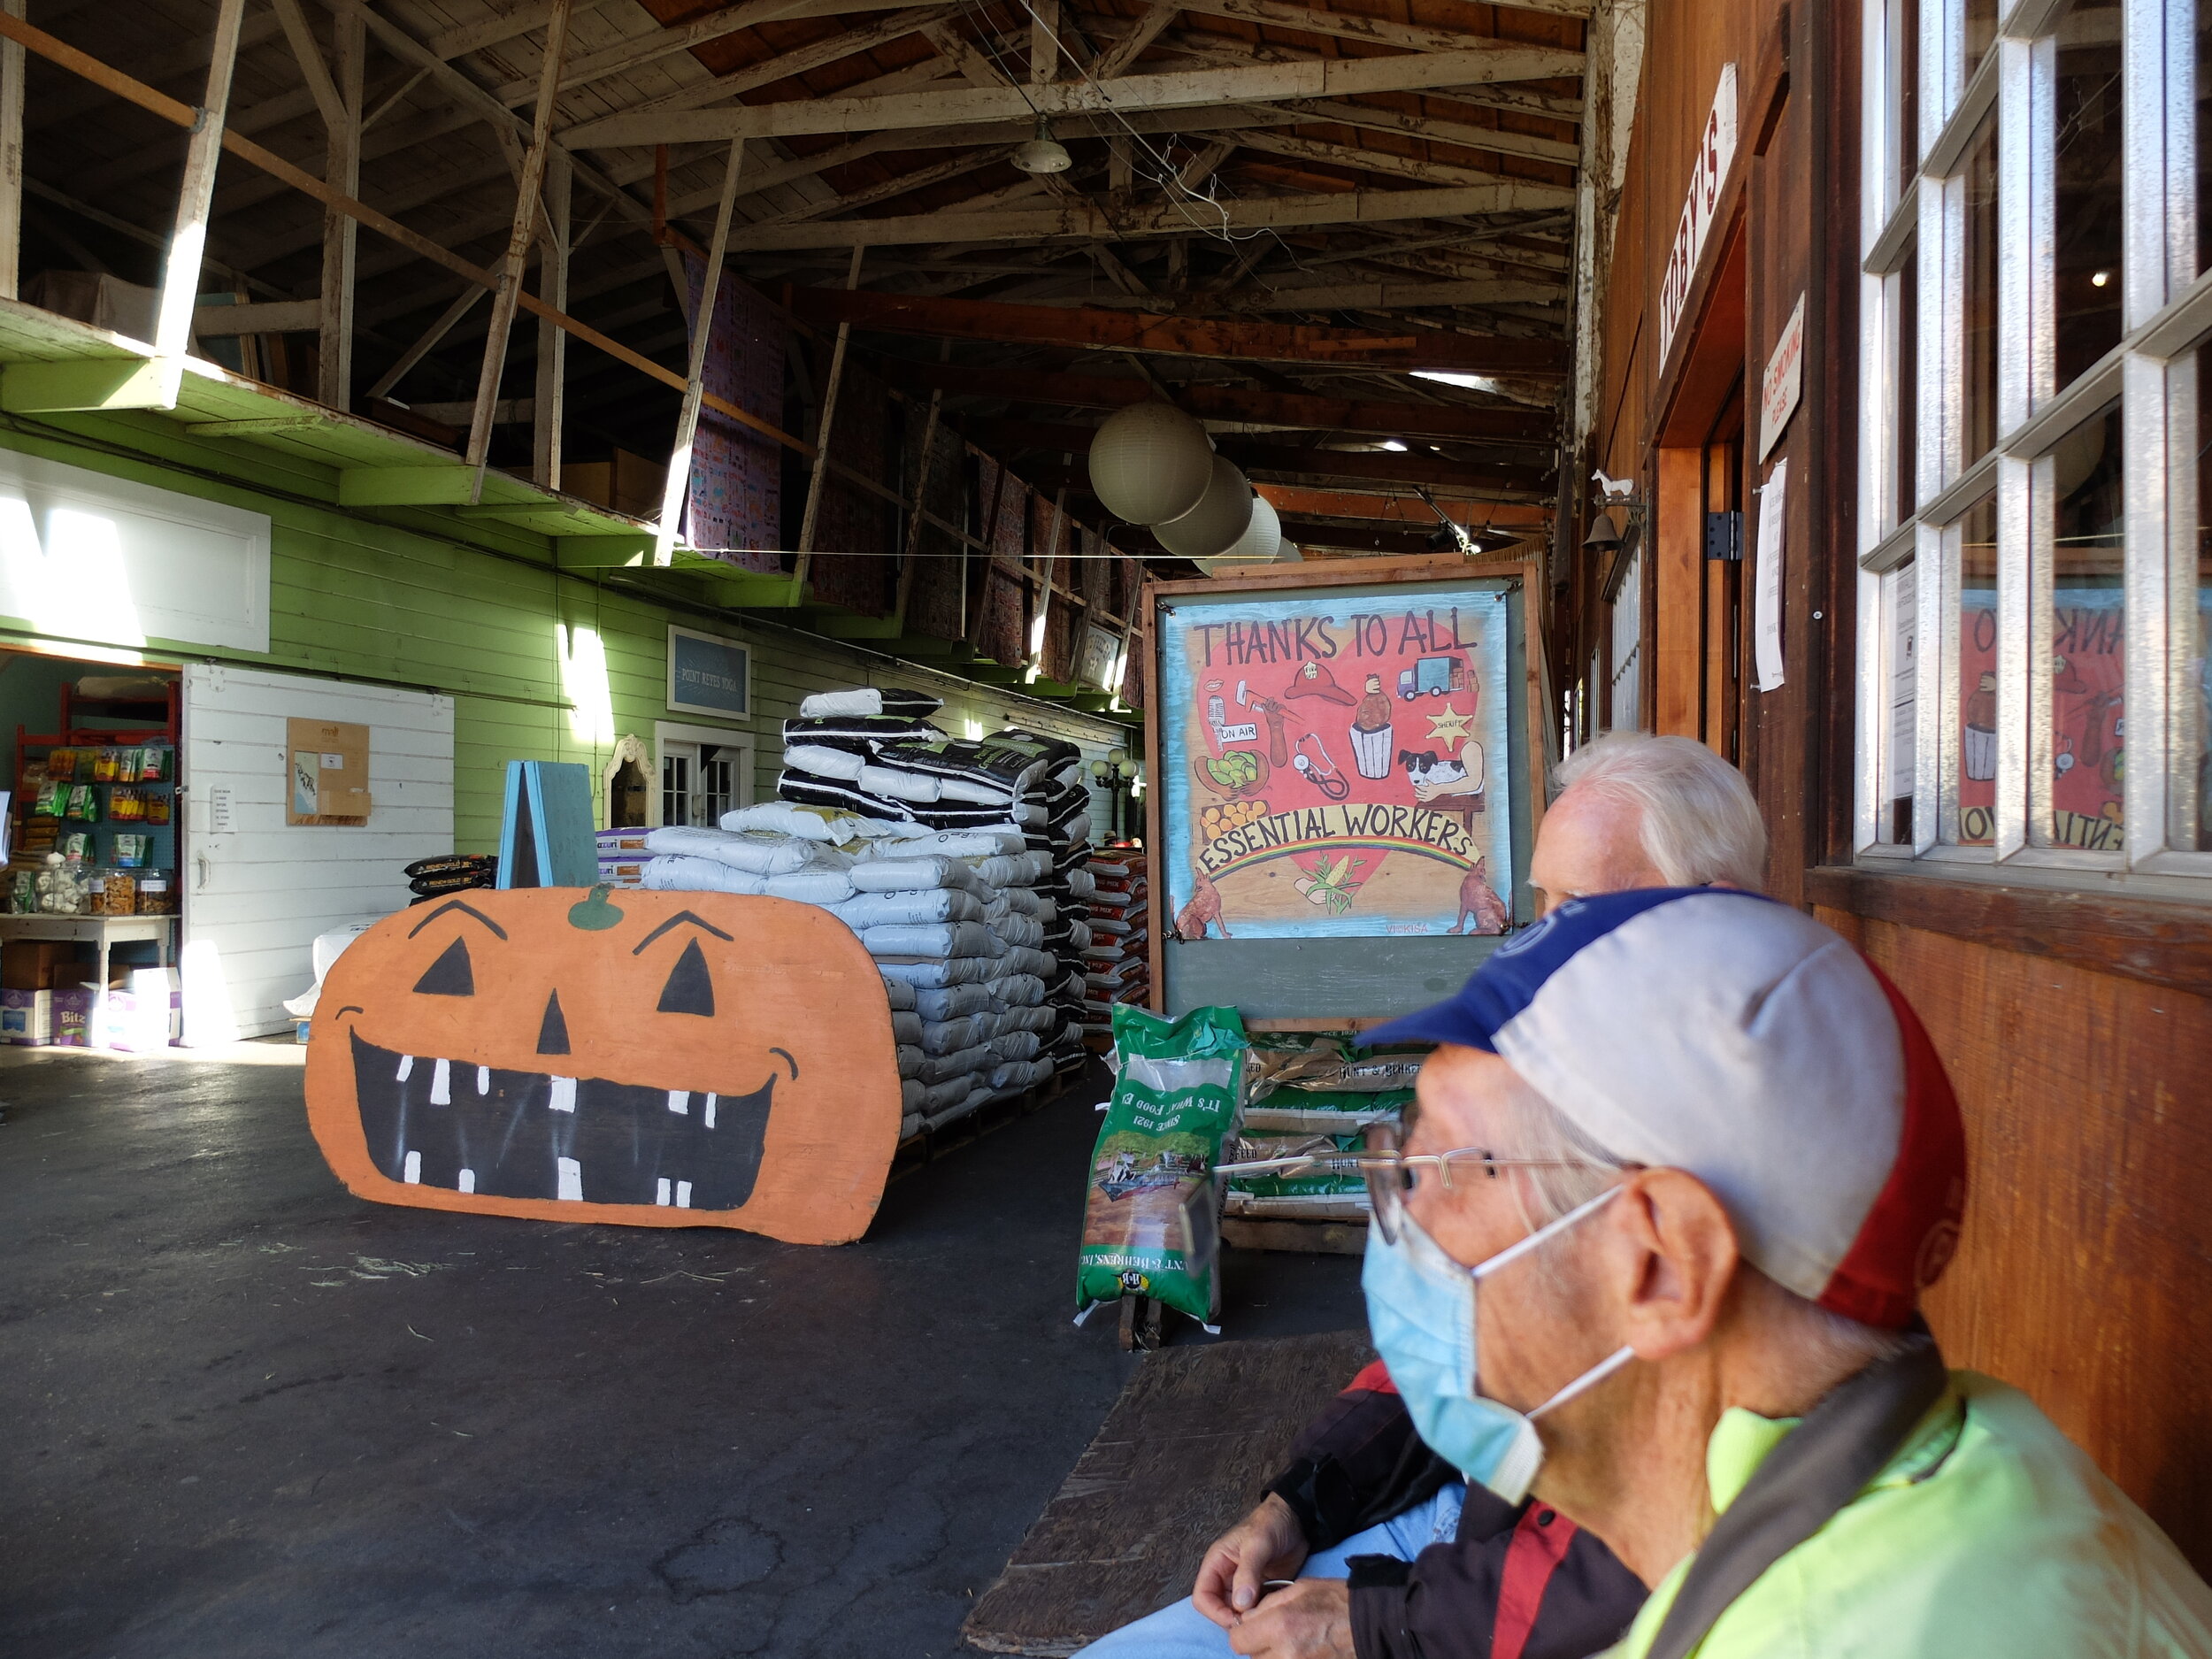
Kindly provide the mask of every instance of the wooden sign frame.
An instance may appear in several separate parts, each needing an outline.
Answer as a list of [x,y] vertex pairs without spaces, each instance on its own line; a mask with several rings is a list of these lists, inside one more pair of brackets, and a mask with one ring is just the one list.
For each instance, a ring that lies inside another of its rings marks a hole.
[[1447,996],[1493,950],[1512,935],[1181,941],[1176,938],[1164,822],[1167,790],[1162,753],[1166,723],[1185,714],[1164,706],[1161,615],[1165,607],[1289,591],[1307,595],[1342,589],[1348,598],[1401,585],[1488,588],[1508,599],[1508,754],[1493,764],[1495,773],[1511,778],[1512,887],[1506,898],[1517,930],[1535,919],[1526,871],[1544,799],[1545,772],[1539,657],[1527,635],[1526,601],[1535,562],[1528,558],[1473,562],[1454,554],[1401,560],[1316,561],[1194,580],[1147,582],[1141,601],[1146,726],[1146,822],[1156,910],[1149,945],[1152,1009],[1172,1015],[1205,1002],[1233,1002],[1245,1011],[1248,1027],[1256,1030],[1351,1030],[1375,1024]]

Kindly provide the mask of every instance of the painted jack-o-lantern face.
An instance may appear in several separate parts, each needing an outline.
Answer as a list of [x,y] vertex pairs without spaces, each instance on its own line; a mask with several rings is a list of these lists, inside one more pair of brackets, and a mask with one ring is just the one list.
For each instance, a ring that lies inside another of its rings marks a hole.
[[329,970],[312,1022],[306,1085],[310,1124],[332,1169],[357,1195],[380,1202],[540,1218],[662,1225],[726,1225],[799,1243],[841,1243],[860,1236],[875,1210],[895,1147],[902,1103],[887,1004],[872,959],[845,925],[816,908],[724,894],[594,889],[469,890],[393,915],[357,940]]

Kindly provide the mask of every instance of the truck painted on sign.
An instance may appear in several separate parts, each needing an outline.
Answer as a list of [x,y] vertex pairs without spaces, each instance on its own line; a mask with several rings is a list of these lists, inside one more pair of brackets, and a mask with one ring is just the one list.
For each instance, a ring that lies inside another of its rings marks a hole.
[[1443,697],[1466,689],[1469,682],[1467,662],[1462,655],[1455,654],[1419,658],[1414,665],[1400,672],[1397,694],[1405,701],[1412,702],[1418,696]]

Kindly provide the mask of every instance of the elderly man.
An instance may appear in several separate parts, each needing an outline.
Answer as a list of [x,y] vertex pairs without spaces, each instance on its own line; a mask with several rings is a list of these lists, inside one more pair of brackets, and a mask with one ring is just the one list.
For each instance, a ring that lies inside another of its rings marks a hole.
[[[1841,939],[1800,913],[1749,894],[1673,888],[1571,901],[1485,964],[1453,1000],[1371,1033],[1375,1041],[1433,1041],[1403,1145],[1370,1162],[1376,1218],[1363,1278],[1377,1343],[1424,1438],[1486,1492],[1508,1502],[1528,1493],[1596,1534],[1653,1594],[1617,1651],[1618,1659],[1801,1659],[2212,1655],[2212,1594],[2155,1526],[2019,1393],[1983,1376],[1947,1371],[1916,1307],[1955,1248],[1967,1184],[1963,1128],[1939,1058],[1904,999]],[[1268,1623],[1332,1597],[1332,1587],[1304,1579],[1266,1597],[1235,1628],[1264,1652]]]
[[1630,733],[1607,734],[1574,751],[1554,772],[1558,793],[1544,815],[1531,866],[1530,881],[1548,905],[1590,895],[1643,887],[1721,885],[1755,889],[1762,886],[1767,842],[1756,804],[1741,774],[1703,744],[1685,737],[1655,737]]
[[[1544,1506],[1507,1502],[1475,1489],[1421,1440],[1384,1363],[1369,1366],[1306,1432],[1261,1504],[1208,1551],[1193,1596],[1086,1649],[1087,1659],[1218,1659],[1225,1653],[1371,1659],[1577,1659],[1615,1640],[1643,1599],[1644,1586],[1596,1540]],[[1542,819],[1530,874],[1544,904],[1630,887],[1714,885],[1755,887],[1763,875],[1766,841],[1755,803],[1741,775],[1701,743],[1616,733],[1578,749],[1555,773],[1560,791]],[[1303,1571],[1302,1594],[1246,1625],[1265,1580]]]

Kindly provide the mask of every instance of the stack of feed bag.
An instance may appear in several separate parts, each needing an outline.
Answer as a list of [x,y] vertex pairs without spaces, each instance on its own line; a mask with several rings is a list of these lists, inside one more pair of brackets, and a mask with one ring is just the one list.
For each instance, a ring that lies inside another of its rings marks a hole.
[[1076,892],[1075,874],[1087,869],[1089,857],[1089,792],[1084,783],[1082,754],[1071,742],[1010,727],[981,741],[984,749],[998,758],[1027,762],[1025,784],[1014,808],[1029,850],[1049,858],[1051,868],[1043,887],[1055,908],[1042,944],[1058,964],[1048,987],[1048,1003],[1056,1017],[1047,1044],[1047,1055],[1062,1071],[1077,1071],[1084,1063],[1084,953],[1091,942],[1086,901]]
[[902,1136],[945,1125],[989,1101],[1018,1095],[1053,1079],[1067,1018],[1048,993],[1067,980],[1067,964],[1054,948],[1065,890],[1048,845],[1038,846],[1015,816],[1025,795],[1046,787],[1047,760],[1028,740],[965,742],[945,737],[923,718],[937,705],[920,695],[869,691],[810,697],[787,723],[780,800],[726,814],[719,828],[655,829],[646,838],[645,887],[749,892],[819,905],[847,922],[877,961],[890,999],[906,1108]]
[[1149,919],[1148,870],[1141,851],[1110,847],[1091,856],[1087,872],[1093,888],[1089,900],[1089,946],[1085,954],[1086,996],[1084,1010],[1087,1036],[1110,1041],[1111,1008],[1117,1002],[1143,1006],[1149,994]]
[[[1256,1037],[1246,1066],[1246,1093],[1233,1156],[1239,1162],[1358,1151],[1371,1124],[1400,1124],[1425,1054],[1409,1048],[1363,1053],[1338,1034],[1261,1034]],[[1358,1173],[1291,1169],[1275,1174],[1232,1177],[1225,1194],[1224,1214],[1233,1218],[1363,1221],[1371,1210],[1363,1179]]]
[[642,827],[619,827],[596,831],[598,883],[611,887],[634,887],[641,885],[643,867],[650,855],[645,849],[646,829]]

